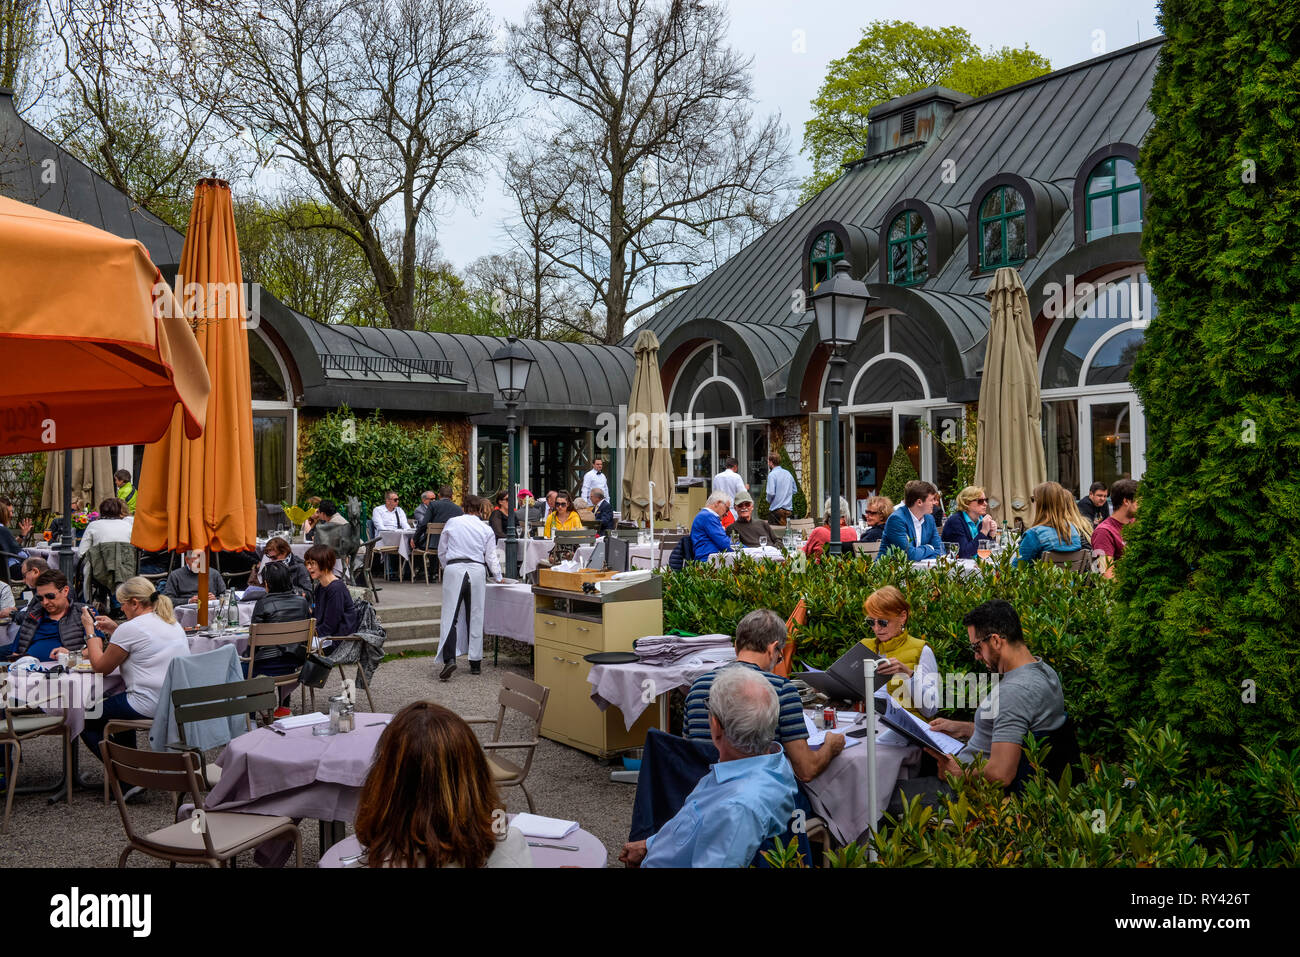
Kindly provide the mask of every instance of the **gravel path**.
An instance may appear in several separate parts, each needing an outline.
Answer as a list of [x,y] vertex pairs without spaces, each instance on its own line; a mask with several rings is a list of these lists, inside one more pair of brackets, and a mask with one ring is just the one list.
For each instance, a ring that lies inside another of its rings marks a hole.
[[[76,790],[70,809],[64,801],[50,807],[44,795],[16,795],[8,834],[0,838],[0,867],[114,867],[126,840],[116,803],[106,806],[102,803],[102,773],[83,744],[78,743],[82,771],[101,786],[97,791]],[[614,867],[629,828],[635,786],[610,782],[608,765],[584,753],[542,738],[527,781],[539,814],[575,819],[605,844]],[[397,659],[381,664],[372,690],[377,711],[392,713],[411,701],[428,698],[464,715],[495,715],[500,671],[508,669],[532,677],[528,658],[508,659],[503,655],[499,670],[486,658],[482,676],[470,676],[464,659],[448,684],[437,681],[433,656]],[[57,738],[47,738],[25,743],[21,785],[52,781],[58,777],[62,751]],[[145,832],[172,822],[172,796],[154,792],[130,807],[137,830]],[[305,865],[314,866],[318,858],[318,825],[313,819],[301,822]],[[503,789],[509,812],[527,811],[527,803],[517,787]],[[167,866],[137,853],[132,855],[128,866]],[[251,865],[251,853],[241,856],[240,865]],[[526,731],[526,723],[519,719],[519,731]]]

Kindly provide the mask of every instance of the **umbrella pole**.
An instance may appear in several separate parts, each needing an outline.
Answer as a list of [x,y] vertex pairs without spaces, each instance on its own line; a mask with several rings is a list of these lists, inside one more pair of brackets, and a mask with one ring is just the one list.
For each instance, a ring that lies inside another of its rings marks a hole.
[[64,449],[63,454],[63,505],[64,529],[59,556],[60,571],[71,581],[75,570],[75,564],[71,501],[72,497],[72,463],[70,450]]
[[648,482],[649,492],[649,532],[650,546],[652,551],[651,560],[651,567],[654,568],[655,562],[654,562],[656,551],[654,547],[654,496],[655,486],[652,480]]
[[201,563],[197,581],[197,594],[196,598],[197,608],[197,622],[202,627],[207,627],[209,623],[209,572],[206,552]]

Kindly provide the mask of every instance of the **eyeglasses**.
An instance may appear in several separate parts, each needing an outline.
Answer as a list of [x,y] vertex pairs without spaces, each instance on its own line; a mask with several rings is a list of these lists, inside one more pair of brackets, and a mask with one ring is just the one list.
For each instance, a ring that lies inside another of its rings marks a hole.
[[988,504],[988,498],[978,498],[972,501],[978,504]]
[[748,510],[753,508],[752,503],[742,503],[735,506],[739,510]]
[[37,597],[42,601],[54,601],[59,597],[57,591],[56,593],[38,594]]
[[867,509],[865,514],[872,515],[878,515],[883,514],[883,511],[878,509]]
[[996,634],[991,634],[979,639],[976,642],[970,643],[970,647],[972,654],[978,654],[980,649],[981,644],[996,636]]
[[890,625],[891,619],[881,619],[868,617],[867,622],[869,626],[874,627],[886,628]]

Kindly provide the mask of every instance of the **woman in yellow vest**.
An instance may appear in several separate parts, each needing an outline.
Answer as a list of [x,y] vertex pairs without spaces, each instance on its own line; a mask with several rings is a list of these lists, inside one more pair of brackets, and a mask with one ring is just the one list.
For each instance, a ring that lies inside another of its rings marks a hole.
[[888,693],[902,706],[919,717],[930,718],[937,712],[939,703],[939,674],[935,655],[924,640],[910,635],[907,631],[907,623],[910,616],[910,606],[900,591],[894,586],[884,586],[871,594],[864,602],[864,610],[875,638],[862,639],[862,644],[885,659],[877,665],[877,674],[894,676],[887,686]]

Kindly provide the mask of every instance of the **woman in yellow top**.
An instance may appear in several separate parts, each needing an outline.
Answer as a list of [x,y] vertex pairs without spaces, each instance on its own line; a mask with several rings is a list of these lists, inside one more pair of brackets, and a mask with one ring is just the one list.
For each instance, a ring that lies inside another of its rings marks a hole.
[[919,717],[930,718],[937,713],[939,702],[939,673],[934,653],[923,639],[911,636],[906,629],[911,606],[895,586],[884,586],[872,593],[864,602],[864,610],[875,638],[863,639],[862,644],[885,659],[877,664],[877,674],[894,676],[887,686],[888,692],[899,704]]
[[557,494],[555,507],[547,516],[542,534],[546,538],[551,538],[553,531],[579,531],[583,528],[581,520],[576,512],[571,509],[569,494],[562,491]]

